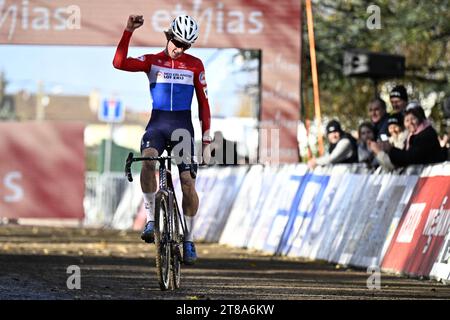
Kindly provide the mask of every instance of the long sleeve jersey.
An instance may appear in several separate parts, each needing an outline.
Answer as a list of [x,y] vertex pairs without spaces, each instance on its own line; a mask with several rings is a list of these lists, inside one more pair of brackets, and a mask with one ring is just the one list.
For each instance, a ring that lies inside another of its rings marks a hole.
[[207,90],[204,67],[201,60],[191,55],[185,53],[175,60],[171,58],[163,51],[156,54],[147,54],[137,58],[133,58],[127,57],[132,32],[125,30],[119,43],[114,57],[113,64],[115,68],[126,71],[137,72],[141,71],[146,73],[149,80],[150,89],[150,93],[152,97],[154,110],[169,111],[176,111],[191,110],[191,106],[194,90],[198,99],[199,117],[203,136],[210,128],[210,110],[208,101]]

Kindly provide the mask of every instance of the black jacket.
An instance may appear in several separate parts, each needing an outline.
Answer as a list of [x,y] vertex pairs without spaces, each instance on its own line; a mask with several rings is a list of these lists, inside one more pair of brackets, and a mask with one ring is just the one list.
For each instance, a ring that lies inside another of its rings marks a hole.
[[383,117],[376,123],[372,123],[374,127],[375,135],[375,136],[377,140],[380,139],[381,134],[384,134],[389,135],[388,128],[388,124],[389,114],[385,113]]
[[[349,158],[339,161],[339,163],[358,163],[358,147],[356,139],[350,134],[344,131],[341,131],[341,139],[347,139],[350,141],[352,150],[352,154]],[[329,147],[329,153],[332,153],[337,144],[338,143],[334,144],[330,144]]]
[[443,157],[443,153],[439,142],[437,133],[433,127],[431,125],[418,134],[410,137],[409,146],[408,150],[403,150],[396,148],[392,148],[389,153],[389,156],[393,164],[397,166],[406,166],[416,164],[429,164],[444,161]]

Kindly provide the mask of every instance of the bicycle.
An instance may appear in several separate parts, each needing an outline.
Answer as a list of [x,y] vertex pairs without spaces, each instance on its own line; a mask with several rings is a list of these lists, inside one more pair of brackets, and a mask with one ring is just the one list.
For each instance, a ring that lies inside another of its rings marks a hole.
[[[156,268],[160,289],[164,291],[170,289],[176,289],[180,288],[181,278],[181,263],[183,263],[183,246],[184,234],[186,234],[186,222],[184,216],[181,215],[175,193],[172,179],[171,168],[171,149],[167,146],[168,156],[150,157],[134,157],[131,151],[127,158],[125,168],[125,173],[129,181],[133,181],[131,170],[131,166],[133,162],[142,161],[158,161],[160,165],[159,168],[159,189],[156,194],[155,199],[155,234],[156,256]],[[196,179],[196,172],[191,165],[190,172],[192,178]]]

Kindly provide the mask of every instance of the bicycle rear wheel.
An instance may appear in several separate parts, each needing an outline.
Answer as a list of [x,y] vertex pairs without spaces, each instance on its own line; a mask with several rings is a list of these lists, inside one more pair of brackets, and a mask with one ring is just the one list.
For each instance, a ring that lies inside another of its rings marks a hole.
[[161,290],[167,290],[170,288],[171,280],[171,245],[169,241],[169,231],[170,233],[168,217],[168,200],[166,195],[161,192],[157,192],[155,199],[155,234],[156,256],[156,270],[159,283]]

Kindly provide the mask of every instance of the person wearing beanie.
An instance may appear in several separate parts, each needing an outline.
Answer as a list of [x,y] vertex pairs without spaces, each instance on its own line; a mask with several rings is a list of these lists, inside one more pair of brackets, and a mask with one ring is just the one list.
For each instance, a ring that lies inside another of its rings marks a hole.
[[393,112],[395,113],[399,113],[403,114],[405,113],[408,102],[408,98],[406,88],[402,85],[397,85],[391,90],[390,95],[390,101],[393,108]]
[[308,161],[308,165],[310,168],[314,168],[318,165],[326,165],[342,163],[358,163],[358,158],[357,143],[355,138],[354,138],[348,133],[342,130],[340,123],[336,120],[331,120],[326,127],[327,138],[329,142],[329,153],[323,156],[318,158],[314,158]]
[[389,114],[388,123],[389,141],[391,145],[400,149],[404,149],[405,142],[408,136],[408,132],[405,128],[403,122],[403,117],[400,113],[395,113],[390,115]]
[[[400,113],[397,113],[389,115],[388,120],[388,129],[390,136],[388,142],[391,145],[399,149],[403,149],[408,135],[408,131],[404,129],[403,121],[403,117]],[[385,171],[391,171],[396,168],[391,161],[387,152],[384,151],[382,145],[387,142],[380,141],[379,143],[375,142],[369,141],[368,146],[371,151],[375,153],[376,159],[378,163],[382,166]]]

